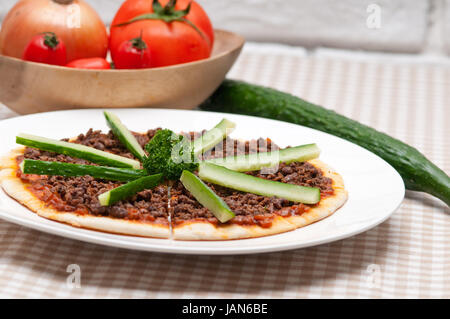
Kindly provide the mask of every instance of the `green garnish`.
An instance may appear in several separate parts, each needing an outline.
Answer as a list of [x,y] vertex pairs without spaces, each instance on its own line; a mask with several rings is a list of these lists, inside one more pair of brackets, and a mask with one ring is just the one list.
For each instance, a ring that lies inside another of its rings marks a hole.
[[232,122],[226,119],[224,119],[219,123],[212,129],[208,131],[200,137],[196,139],[192,142],[192,147],[194,150],[194,154],[197,155],[201,154],[212,148],[222,141],[223,139],[233,131],[236,125]]
[[149,174],[155,174],[159,173],[163,174],[164,178],[171,180],[178,180],[184,170],[191,171],[195,171],[198,166],[198,161],[196,161],[191,144],[185,137],[176,134],[170,130],[165,129],[157,132],[145,148],[148,154],[148,156],[144,158],[143,165]]
[[225,167],[231,170],[242,172],[259,170],[265,168],[270,168],[282,163],[302,162],[313,159],[318,158],[320,154],[320,150],[316,144],[306,144],[308,145],[303,145],[270,152],[263,152],[244,155],[240,155],[232,157],[218,158],[211,159],[204,161],[210,163]]
[[102,206],[109,206],[115,203],[128,198],[142,191],[147,189],[151,189],[155,187],[159,184],[162,179],[162,174],[155,174],[157,175],[145,176],[133,181],[113,189],[102,194],[98,196],[99,201]]
[[320,201],[320,188],[307,187],[267,180],[242,173],[230,170],[224,167],[202,162],[199,166],[199,176],[202,180],[233,189],[245,192],[271,197],[273,196],[289,200],[295,202],[299,202],[307,204],[314,204]]
[[94,148],[79,144],[56,140],[28,134],[23,134],[23,133],[16,136],[16,143],[41,150],[62,154],[77,158],[84,159],[96,164],[105,165],[116,167],[129,167],[138,169],[141,165],[139,161],[138,161],[99,150]]
[[84,176],[88,175],[96,178],[115,181],[122,181],[126,182],[135,180],[139,178],[148,175],[146,171],[141,169],[123,168],[100,166],[76,164],[60,162],[54,162],[25,159],[20,165],[21,169],[24,174],[49,175],[53,175],[69,177]]
[[141,161],[142,161],[146,154],[134,136],[120,120],[116,115],[110,112],[104,111],[104,115],[108,125],[114,134],[127,149]]
[[220,222],[224,223],[236,216],[225,202],[224,200],[214,193],[214,191],[203,182],[195,175],[188,171],[183,171],[180,180],[184,186],[197,200],[201,204],[205,207],[209,209]]

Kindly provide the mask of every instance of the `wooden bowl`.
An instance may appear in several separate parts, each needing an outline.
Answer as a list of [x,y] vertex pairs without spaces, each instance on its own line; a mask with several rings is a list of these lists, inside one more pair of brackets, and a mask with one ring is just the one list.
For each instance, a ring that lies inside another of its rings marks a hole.
[[226,31],[216,30],[215,34],[216,38],[212,55],[209,59],[166,67],[138,70],[82,70],[23,61],[18,59],[0,55],[0,102],[20,114],[27,114],[48,111],[81,108],[130,108],[143,107],[176,108],[190,109],[194,108],[211,95],[224,79],[226,75],[236,60],[245,42],[242,36]]

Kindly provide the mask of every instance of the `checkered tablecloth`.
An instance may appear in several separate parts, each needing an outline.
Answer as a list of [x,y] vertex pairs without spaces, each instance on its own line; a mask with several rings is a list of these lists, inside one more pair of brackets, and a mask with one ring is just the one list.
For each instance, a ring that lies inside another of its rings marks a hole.
[[[0,297],[82,297],[221,298],[305,298],[309,297],[402,298],[450,298],[450,211],[443,203],[425,194],[407,192],[404,202],[391,218],[377,227],[357,236],[321,246],[284,252],[241,256],[193,256],[150,253],[111,248],[76,241],[43,233],[0,221]],[[229,76],[287,91],[332,109],[392,135],[418,148],[446,172],[450,172],[450,66],[442,63],[419,63],[401,59],[355,58],[325,54],[309,55],[301,49],[257,44],[247,46]],[[66,283],[72,269],[78,265],[81,271],[80,287]],[[0,107],[0,118],[16,116],[4,107]]]

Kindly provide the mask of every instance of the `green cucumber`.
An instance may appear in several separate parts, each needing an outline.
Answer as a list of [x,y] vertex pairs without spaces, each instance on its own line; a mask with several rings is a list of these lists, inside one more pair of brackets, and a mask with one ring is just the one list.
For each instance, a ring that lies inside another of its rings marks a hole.
[[202,180],[229,188],[245,192],[271,197],[273,196],[289,200],[295,202],[299,202],[307,204],[315,204],[319,202],[321,197],[319,188],[307,187],[273,181],[267,180],[242,173],[230,170],[224,167],[204,162],[199,165],[199,176]]
[[114,134],[128,150],[142,162],[146,155],[144,151],[134,136],[120,120],[117,115],[110,112],[104,111],[104,115],[108,125]]
[[251,115],[290,122],[323,131],[343,138],[361,146],[378,155],[394,167],[402,177],[406,187],[409,190],[426,192],[442,200],[450,207],[450,178],[445,172],[435,165],[416,149],[398,140],[367,126],[319,106],[305,101],[295,96],[272,89],[246,83],[241,81],[225,80],[219,88],[200,108],[204,110]]
[[147,171],[140,169],[122,168],[76,164],[59,162],[54,162],[44,161],[25,159],[20,165],[21,169],[24,174],[49,175],[63,176],[67,177],[84,176],[88,175],[96,178],[115,181],[122,181],[126,182],[134,180],[147,175]]
[[206,160],[206,162],[225,167],[231,170],[243,172],[259,170],[263,168],[273,167],[281,163],[302,162],[313,159],[318,158],[320,154],[320,150],[316,144],[309,144],[283,149],[278,151],[255,153],[244,155],[240,155],[232,157],[217,158]]
[[233,212],[225,202],[224,200],[214,193],[215,192],[197,177],[197,176],[190,172],[185,170],[182,174],[180,180],[186,189],[195,197],[197,201],[205,207],[208,208],[221,223],[225,223],[236,216]]
[[200,137],[196,139],[192,142],[192,146],[195,155],[198,155],[209,150],[222,141],[228,135],[233,131],[236,125],[232,122],[226,119],[222,119],[214,128],[208,131]]
[[102,194],[98,196],[99,201],[102,206],[109,206],[120,201],[128,198],[144,190],[154,188],[159,184],[162,179],[162,174],[157,174],[155,175],[145,176],[113,189]]
[[129,167],[139,169],[141,165],[139,161],[120,156],[110,153],[98,150],[94,148],[79,144],[66,142],[22,133],[16,137],[16,143],[30,147],[46,151],[58,153],[77,158],[84,159],[97,164],[116,167]]

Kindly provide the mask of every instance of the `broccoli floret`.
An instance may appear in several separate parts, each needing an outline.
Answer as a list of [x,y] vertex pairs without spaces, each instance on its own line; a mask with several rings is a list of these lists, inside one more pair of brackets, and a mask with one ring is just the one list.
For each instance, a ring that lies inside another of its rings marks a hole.
[[185,137],[178,135],[167,129],[165,129],[157,132],[147,145],[144,147],[149,155],[144,158],[143,165],[149,174],[155,174],[162,173],[166,179],[173,180],[179,179],[183,171],[183,170],[194,171],[198,168],[198,163],[195,158],[191,144]]

